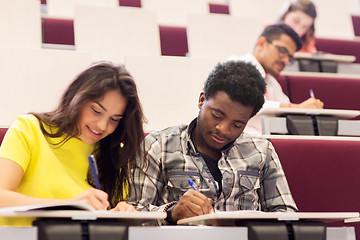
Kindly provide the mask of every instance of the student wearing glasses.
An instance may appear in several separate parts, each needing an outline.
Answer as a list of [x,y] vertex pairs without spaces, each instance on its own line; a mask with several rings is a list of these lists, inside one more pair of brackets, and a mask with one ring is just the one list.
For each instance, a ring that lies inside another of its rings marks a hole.
[[[299,50],[302,46],[301,40],[294,30],[286,24],[275,24],[266,27],[258,39],[252,53],[249,53],[244,56],[231,56],[228,60],[241,60],[249,62],[255,65],[261,74],[265,78],[266,84],[265,103],[263,108],[276,108],[280,107],[293,108],[308,108],[319,109],[323,108],[324,103],[320,100],[312,97],[299,104],[291,103],[287,95],[282,90],[281,86],[275,77],[278,76],[285,67],[292,62],[294,53]],[[256,118],[251,119],[247,126],[246,132],[257,133],[261,132],[260,123],[260,119]]]

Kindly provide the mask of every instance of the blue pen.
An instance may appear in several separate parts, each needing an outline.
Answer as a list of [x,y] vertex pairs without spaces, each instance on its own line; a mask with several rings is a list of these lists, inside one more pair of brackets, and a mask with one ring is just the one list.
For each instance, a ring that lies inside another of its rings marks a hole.
[[309,90],[310,96],[311,98],[315,98],[315,97],[314,93],[312,89]]
[[[198,191],[196,187],[195,186],[194,182],[190,179],[188,179],[188,181],[190,185],[193,189],[193,190]],[[213,201],[212,205],[213,209],[215,207],[215,203]]]
[[98,176],[98,171],[96,161],[93,155],[92,154],[88,156],[89,163],[91,172],[94,180],[95,186],[96,188],[101,190],[101,188]]
[[188,181],[191,187],[196,191],[198,191],[194,184],[194,182],[190,179],[188,179]]

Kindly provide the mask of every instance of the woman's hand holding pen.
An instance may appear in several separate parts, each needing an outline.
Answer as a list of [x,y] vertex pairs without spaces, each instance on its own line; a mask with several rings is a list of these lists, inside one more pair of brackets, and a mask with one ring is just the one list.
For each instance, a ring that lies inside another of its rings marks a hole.
[[101,190],[95,189],[96,188],[91,188],[71,199],[67,199],[67,201],[76,202],[80,202],[85,203],[91,206],[97,210],[106,210],[109,206],[108,198],[108,194]]
[[196,216],[210,213],[214,212],[212,205],[213,204],[213,200],[207,197],[203,194],[199,192],[192,189],[190,189],[183,195],[179,201],[175,206],[173,209],[172,214],[172,218],[175,222],[181,219]]
[[114,208],[109,211],[129,212],[135,212],[136,210],[134,206],[130,204],[129,205],[126,201],[122,201],[118,203],[115,208]]

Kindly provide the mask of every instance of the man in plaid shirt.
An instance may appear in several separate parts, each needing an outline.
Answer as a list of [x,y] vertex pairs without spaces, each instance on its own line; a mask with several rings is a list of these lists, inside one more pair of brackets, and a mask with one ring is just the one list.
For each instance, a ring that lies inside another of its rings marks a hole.
[[145,138],[143,154],[137,157],[137,166],[134,171],[134,180],[129,202],[135,205],[139,211],[167,211],[166,224],[175,224],[180,219],[210,213],[214,211],[254,210],[265,211],[298,211],[291,194],[281,164],[272,144],[268,140],[245,135],[243,131],[249,119],[257,113],[264,103],[265,81],[253,64],[237,61],[231,61],[223,63],[219,63],[210,74],[205,82],[204,89],[200,94],[198,105],[200,110],[198,116],[188,125],[182,125],[151,133]]

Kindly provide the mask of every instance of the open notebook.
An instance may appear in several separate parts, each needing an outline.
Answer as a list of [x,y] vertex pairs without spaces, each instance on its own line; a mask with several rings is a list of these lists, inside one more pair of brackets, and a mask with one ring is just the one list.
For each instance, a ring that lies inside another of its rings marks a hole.
[[66,218],[74,220],[78,220],[113,219],[121,219],[133,225],[137,225],[148,221],[159,220],[163,219],[167,216],[165,212],[123,212],[103,210],[96,210],[90,206],[84,203],[72,202],[74,203],[52,204],[46,204],[30,205],[11,207],[4,208],[0,208],[0,217],[12,217],[16,218],[21,217],[49,218]]
[[91,206],[87,204],[79,202],[69,202],[67,203],[47,204],[24,205],[20,206],[10,207],[0,208],[0,212],[19,212],[37,210],[82,210],[95,211],[95,209]]

